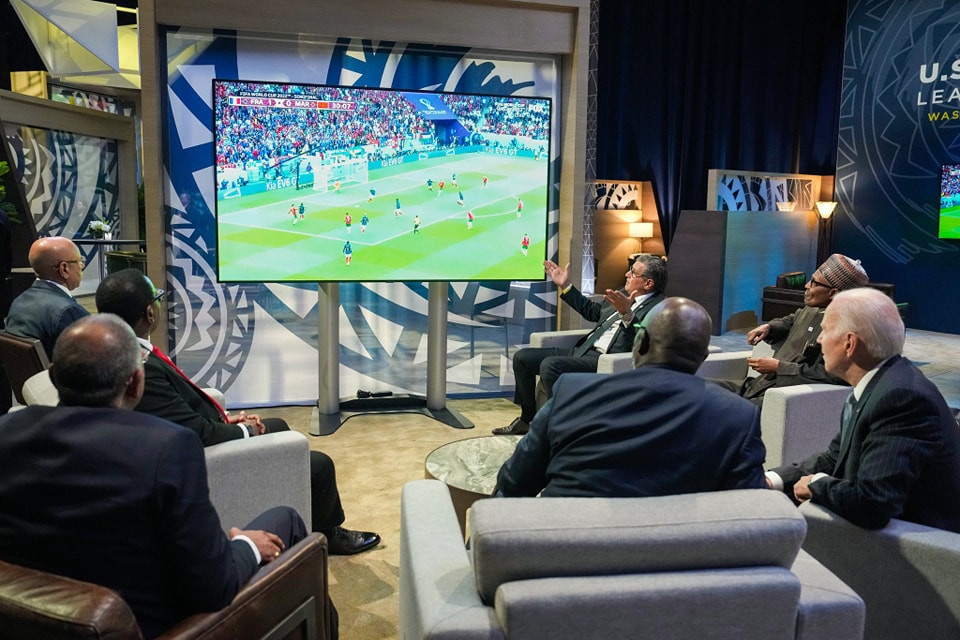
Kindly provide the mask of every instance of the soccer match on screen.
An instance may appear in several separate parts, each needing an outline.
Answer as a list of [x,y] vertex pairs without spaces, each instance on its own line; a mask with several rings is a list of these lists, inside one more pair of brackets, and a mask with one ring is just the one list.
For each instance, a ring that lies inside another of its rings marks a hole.
[[226,282],[484,280],[542,280],[546,243],[552,103],[550,99],[214,80],[218,259],[219,279]]
[[942,166],[941,183],[939,229],[938,237],[945,239],[960,239],[960,165],[956,164]]

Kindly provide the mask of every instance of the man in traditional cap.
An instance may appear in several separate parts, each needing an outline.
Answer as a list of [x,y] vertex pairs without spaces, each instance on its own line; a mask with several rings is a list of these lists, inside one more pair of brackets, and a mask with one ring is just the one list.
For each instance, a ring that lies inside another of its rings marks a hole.
[[755,345],[762,340],[778,345],[772,357],[748,358],[747,364],[756,373],[743,380],[711,380],[758,404],[762,404],[764,392],[770,388],[815,383],[844,384],[843,380],[835,377],[826,371],[818,338],[824,311],[838,292],[867,285],[868,277],[860,262],[841,254],[833,254],[815,271],[805,286],[804,307],[789,315],[761,325],[747,333],[748,344]]

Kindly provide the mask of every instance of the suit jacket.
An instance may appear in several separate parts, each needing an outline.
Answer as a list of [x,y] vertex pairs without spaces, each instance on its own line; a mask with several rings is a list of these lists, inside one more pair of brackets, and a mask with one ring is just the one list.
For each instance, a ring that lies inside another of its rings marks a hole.
[[830,475],[811,484],[812,500],[865,529],[884,527],[891,517],[960,533],[960,434],[957,423],[939,391],[908,359],[898,356],[886,363],[868,384],[856,406],[849,438],[843,441],[839,432],[826,451],[799,464],[775,469],[784,481],[785,489],[792,496],[794,483],[803,475],[822,472]]
[[52,283],[38,278],[30,287],[14,299],[5,322],[6,331],[19,336],[35,338],[41,341],[48,356],[52,361],[52,353],[56,340],[63,331],[76,320],[90,314],[74,298]]
[[648,365],[613,376],[573,373],[561,375],[554,388],[554,395],[535,416],[528,432],[498,474],[498,495],[523,496],[570,496],[641,497],[741,488],[762,488],[766,486],[762,467],[766,450],[760,438],[759,407],[696,376],[660,366]]
[[151,353],[144,364],[145,374],[145,384],[143,396],[134,410],[161,417],[174,423],[186,427],[197,434],[204,446],[209,446],[244,437],[240,426],[223,422],[220,412],[209,396],[199,391],[165,361]]
[[257,568],[254,552],[244,541],[228,541],[209,497],[203,448],[192,432],[159,418],[112,408],[56,407],[33,406],[0,418],[0,464],[5,478],[0,485],[0,557],[6,561],[99,584],[117,590],[132,609],[146,637],[153,637],[194,612],[217,610],[228,604]]
[[[574,286],[567,293],[560,295],[562,299],[587,320],[597,323],[593,330],[576,343],[575,348],[587,343],[592,345],[600,335],[598,331],[601,323],[617,310],[607,301],[601,303],[588,299]],[[617,330],[608,348],[606,353],[621,353],[631,351],[636,333],[633,323],[627,327],[623,327],[622,323],[617,322]],[[634,311],[635,321],[640,322],[651,309],[665,297],[662,292],[656,292],[646,300]]]
[[745,381],[742,388],[742,395],[747,398],[761,397],[768,388],[817,383],[845,385],[844,381],[827,373],[824,365],[821,347],[817,341],[821,328],[821,323],[824,309],[815,307],[804,306],[790,315],[770,321],[770,329],[765,341],[775,344],[780,343],[772,357],[780,360],[776,374],[763,374]]

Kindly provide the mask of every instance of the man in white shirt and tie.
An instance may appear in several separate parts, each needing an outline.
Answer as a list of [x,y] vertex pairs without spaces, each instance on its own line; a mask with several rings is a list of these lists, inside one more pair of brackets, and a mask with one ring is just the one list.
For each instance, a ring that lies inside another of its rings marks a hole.
[[648,311],[663,299],[667,278],[666,264],[660,257],[642,253],[627,272],[625,286],[619,290],[606,289],[603,303],[588,300],[570,281],[569,264],[562,268],[550,260],[544,262],[545,272],[560,290],[560,298],[586,319],[597,323],[593,330],[571,349],[549,348],[524,348],[515,352],[513,359],[515,382],[515,403],[521,407],[521,415],[508,425],[492,430],[495,435],[520,435],[526,433],[536,412],[536,376],[539,375],[548,398],[552,395],[553,385],[561,374],[569,372],[596,372],[599,356],[605,353],[622,353],[631,351],[635,333],[634,325],[642,321]]
[[824,315],[819,340],[826,370],[853,386],[852,400],[844,409],[841,428],[826,451],[798,464],[782,466],[766,473],[768,486],[788,492],[798,502],[811,500],[855,524],[867,528],[883,528],[892,517],[960,533],[960,503],[955,499],[960,491],[960,430],[940,391],[908,360],[901,355],[905,338],[904,325],[891,298],[871,288],[858,288],[836,294]]

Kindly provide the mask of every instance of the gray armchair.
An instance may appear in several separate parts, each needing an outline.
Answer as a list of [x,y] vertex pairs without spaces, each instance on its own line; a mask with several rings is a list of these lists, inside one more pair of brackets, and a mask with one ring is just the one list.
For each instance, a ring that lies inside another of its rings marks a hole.
[[[571,348],[583,336],[587,334],[590,330],[560,330],[562,331],[536,332],[530,334],[530,347]],[[597,373],[606,374],[612,374],[624,372],[633,368],[632,353],[616,353],[600,355]],[[720,348],[712,345],[709,349],[710,353],[720,353]]]
[[[875,640],[901,640],[906,638],[943,639],[960,637],[960,534],[894,519],[882,530],[868,530],[857,526],[815,503],[805,503],[799,508],[809,525],[803,548],[855,590],[864,600],[866,607],[865,637]],[[954,495],[943,499],[956,499]]]
[[763,490],[735,491],[650,498],[502,498],[476,502],[470,513],[471,549],[465,549],[447,487],[438,481],[424,480],[405,484],[402,495],[400,582],[400,633],[404,639],[492,639],[673,638],[751,639],[796,638],[853,640],[862,637],[863,604],[859,597],[800,547],[806,527],[801,516],[784,494]]
[[[302,433],[291,431],[261,435],[251,439],[235,440],[204,448],[211,500],[217,509],[223,527],[242,526],[267,509],[279,505],[290,506],[297,510],[305,522],[311,523],[309,441]],[[28,405],[40,405],[55,406],[60,400],[46,370],[28,379],[23,385],[23,393]],[[208,393],[222,399],[222,394],[218,390],[206,389]],[[247,478],[257,478],[258,482],[249,482]]]
[[[826,449],[839,430],[842,408],[852,389],[848,386],[824,384],[804,384],[794,386],[769,388],[765,393],[761,414],[761,435],[767,450],[766,467],[771,468],[802,460]],[[709,355],[697,372],[699,377],[729,379],[745,378],[748,374],[746,359],[752,355],[757,358],[772,353],[772,349],[762,341],[753,351],[724,352]]]

